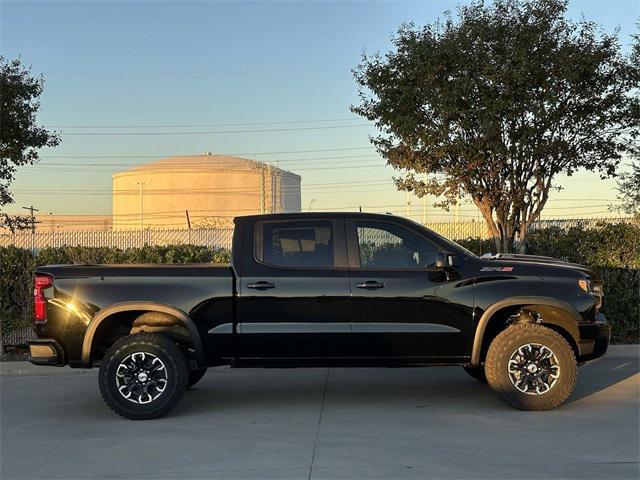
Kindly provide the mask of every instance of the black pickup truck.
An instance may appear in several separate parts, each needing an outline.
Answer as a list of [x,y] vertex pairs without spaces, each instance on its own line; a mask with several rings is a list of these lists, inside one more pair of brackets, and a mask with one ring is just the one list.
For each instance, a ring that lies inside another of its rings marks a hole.
[[36,364],[90,368],[99,364],[99,386],[106,403],[118,414],[134,419],[156,418],[173,408],[187,388],[200,380],[209,366],[230,365],[234,367],[391,366],[461,365],[479,381],[487,381],[500,398],[516,408],[527,410],[551,409],[565,402],[575,385],[578,365],[603,355],[609,344],[610,328],[601,312],[604,285],[590,269],[550,258],[519,255],[480,257],[415,222],[389,215],[350,213],[308,213],[236,217],[231,265],[56,265],[37,268],[34,295],[37,338],[30,340],[30,361]]

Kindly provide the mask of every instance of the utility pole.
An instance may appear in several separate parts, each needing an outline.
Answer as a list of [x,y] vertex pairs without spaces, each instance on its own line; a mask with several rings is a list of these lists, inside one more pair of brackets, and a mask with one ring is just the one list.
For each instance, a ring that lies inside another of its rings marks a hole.
[[40,211],[32,206],[34,205],[30,205],[29,207],[22,207],[23,209],[28,210],[29,210],[30,214],[31,232],[32,233],[31,238],[31,250],[33,254],[35,251],[35,228],[36,222],[34,212]]
[[187,222],[188,230],[188,243],[191,244],[191,224],[188,210],[186,208],[185,213]]
[[141,230],[144,230],[144,216],[143,203],[144,189],[144,185],[147,183],[143,181],[135,182],[137,183],[135,184],[139,186],[140,212],[140,222]]
[[36,224],[34,212],[38,212],[39,210],[35,208],[32,205],[28,207],[21,207],[24,209],[30,211],[31,226],[32,234],[35,233],[35,226]]

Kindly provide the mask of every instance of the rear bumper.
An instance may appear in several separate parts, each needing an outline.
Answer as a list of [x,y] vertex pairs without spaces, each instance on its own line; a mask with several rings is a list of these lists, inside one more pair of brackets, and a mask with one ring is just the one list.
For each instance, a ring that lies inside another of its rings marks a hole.
[[26,342],[29,347],[29,356],[28,360],[35,365],[60,366],[64,366],[65,362],[64,351],[60,345],[53,339],[38,338],[36,339],[30,339]]
[[579,324],[580,342],[580,356],[577,362],[581,363],[599,358],[605,354],[609,346],[611,333],[611,328],[604,315],[601,313],[596,316],[595,322],[586,324]]

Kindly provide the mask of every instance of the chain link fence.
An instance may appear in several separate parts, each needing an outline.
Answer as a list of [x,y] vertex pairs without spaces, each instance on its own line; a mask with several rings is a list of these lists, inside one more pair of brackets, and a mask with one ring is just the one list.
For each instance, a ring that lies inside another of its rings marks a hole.
[[[233,229],[226,227],[184,229],[110,230],[46,232],[22,232],[14,234],[6,233],[0,235],[0,246],[12,246],[31,249],[68,246],[131,248],[138,248],[148,245],[195,245],[231,249]],[[459,240],[472,238],[487,239],[489,235],[485,221],[472,221],[470,222],[455,222],[427,223],[426,227],[450,239]],[[532,229],[555,227],[566,229],[573,227],[593,228],[602,223],[634,222],[634,219],[623,217],[609,217],[605,218],[571,219],[559,219],[539,220],[532,225]]]
[[94,247],[108,247],[124,249],[129,248],[140,248],[146,246],[182,245],[186,244],[231,249],[233,228],[209,228],[207,229],[168,229],[124,230],[74,231],[50,232],[24,232],[13,234],[0,234],[0,246],[12,246],[30,249],[41,249],[51,247],[73,246]]

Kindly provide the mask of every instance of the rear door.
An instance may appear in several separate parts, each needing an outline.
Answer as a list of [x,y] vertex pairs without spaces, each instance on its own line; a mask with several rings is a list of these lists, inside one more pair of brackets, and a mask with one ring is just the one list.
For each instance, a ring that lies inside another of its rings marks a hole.
[[417,363],[453,360],[465,355],[471,316],[471,309],[456,302],[461,292],[455,280],[455,271],[449,272],[435,268],[436,254],[443,249],[423,232],[398,222],[354,220],[346,222],[351,270],[351,288],[354,307],[353,342],[355,355],[390,363]]
[[259,220],[253,229],[249,228],[245,235],[242,276],[239,280],[238,320],[239,356],[243,359],[261,359],[282,362],[296,359],[319,360],[326,358],[339,358],[348,355],[352,315],[344,226],[344,221],[324,218]]

